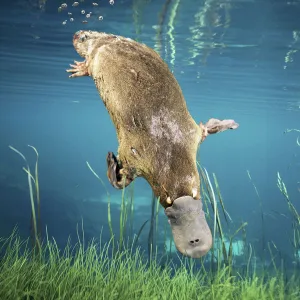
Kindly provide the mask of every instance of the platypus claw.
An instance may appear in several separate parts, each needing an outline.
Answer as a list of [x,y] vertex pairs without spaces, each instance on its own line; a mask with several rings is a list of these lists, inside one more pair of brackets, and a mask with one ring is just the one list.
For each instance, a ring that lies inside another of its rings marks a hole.
[[70,67],[72,67],[72,69],[68,69],[65,71],[69,73],[73,73],[73,74],[69,76],[71,78],[85,76],[89,76],[88,68],[86,62],[86,61],[81,62],[75,61],[73,62],[76,64],[70,64]]
[[130,184],[134,179],[131,177],[126,176],[126,175],[123,168],[121,164],[116,157],[113,152],[108,152],[106,160],[107,162],[107,176],[112,186],[118,189],[122,189]]

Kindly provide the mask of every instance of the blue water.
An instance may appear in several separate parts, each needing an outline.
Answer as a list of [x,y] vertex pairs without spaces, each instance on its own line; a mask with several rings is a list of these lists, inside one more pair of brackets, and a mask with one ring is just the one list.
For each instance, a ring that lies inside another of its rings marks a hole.
[[[30,234],[30,204],[26,174],[22,170],[23,160],[7,146],[11,145],[24,153],[34,171],[35,156],[32,149],[26,145],[33,145],[39,152],[39,172],[41,195],[42,224],[61,246],[69,235],[76,236],[76,225],[83,220],[87,238],[99,236],[102,226],[104,238],[108,238],[106,190],[86,166],[87,160],[102,179],[111,195],[113,222],[117,227],[121,193],[110,186],[106,176],[106,155],[108,151],[117,152],[118,145],[114,126],[90,77],[70,79],[65,71],[74,59],[80,60],[72,45],[73,33],[80,29],[103,31],[137,39],[158,51],[170,67],[182,88],[189,110],[197,122],[205,122],[210,118],[232,118],[240,124],[239,129],[208,137],[201,146],[198,155],[201,163],[209,172],[217,175],[226,208],[233,220],[232,233],[243,222],[248,222],[247,235],[250,242],[263,253],[260,198],[264,215],[264,236],[266,241],[274,241],[283,257],[291,262],[295,261],[290,241],[292,237],[291,218],[286,202],[277,187],[277,172],[279,172],[287,187],[290,198],[300,212],[300,148],[296,142],[299,132],[284,133],[286,129],[300,128],[300,1],[212,1],[172,0],[167,8],[162,28],[162,35],[158,39],[156,30],[160,23],[159,17],[164,5],[164,1],[117,1],[111,6],[108,0],[99,0],[99,7],[92,6],[92,1],[80,2],[79,6],[72,8],[72,1],[67,2],[68,8],[59,13],[58,8],[62,2],[56,1],[1,1],[0,23],[0,236],[8,236],[16,224],[24,238]],[[152,191],[145,180],[137,179],[134,188],[136,210],[135,217],[136,233],[142,223],[150,217]],[[86,25],[81,22],[86,17],[80,13],[82,9],[93,14]],[[248,169],[260,195],[259,199],[247,174]],[[148,227],[140,241],[146,245]],[[104,16],[100,22],[98,16]]]

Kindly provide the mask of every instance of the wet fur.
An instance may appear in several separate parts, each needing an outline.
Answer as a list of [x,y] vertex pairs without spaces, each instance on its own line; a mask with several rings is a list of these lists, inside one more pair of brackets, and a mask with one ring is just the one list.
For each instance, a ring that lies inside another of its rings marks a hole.
[[196,163],[197,150],[202,137],[202,129],[195,123],[188,110],[180,86],[166,64],[155,51],[145,45],[136,42],[130,39],[103,33],[96,33],[83,42],[74,41],[74,45],[79,54],[86,58],[88,73],[93,79],[101,97],[116,127],[119,144],[118,157],[124,169],[124,173],[130,176],[142,176],[149,182],[156,196],[160,198],[161,204],[165,207],[170,206],[165,202],[168,196],[172,201],[182,196],[192,196],[192,189],[196,190],[198,195],[194,198],[200,199],[199,187],[200,181]]

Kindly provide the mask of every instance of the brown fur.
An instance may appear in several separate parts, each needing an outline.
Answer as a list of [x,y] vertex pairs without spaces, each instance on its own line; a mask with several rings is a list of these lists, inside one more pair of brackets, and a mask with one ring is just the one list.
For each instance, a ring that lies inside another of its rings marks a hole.
[[199,189],[200,182],[196,164],[196,156],[198,145],[202,137],[202,131],[192,118],[188,110],[180,87],[167,65],[153,49],[132,40],[103,33],[99,33],[95,39],[90,41],[89,47],[90,53],[83,54],[87,59],[88,74],[93,78],[102,99],[116,127],[119,144],[118,155],[126,173],[144,177],[150,184],[156,196],[160,196],[160,203],[167,208],[166,198],[170,197],[172,201],[181,196],[192,195],[192,188],[196,189],[198,198],[200,198]]
[[[189,113],[181,90],[175,78],[166,64],[155,51],[144,45],[123,37],[90,31],[80,31],[74,34],[73,43],[78,53],[85,58],[84,62],[75,62],[67,72],[73,73],[70,77],[91,76],[94,80],[100,95],[116,127],[119,143],[118,158],[110,151],[107,156],[108,179],[115,188],[122,188],[130,183],[137,176],[142,176],[148,181],[164,208],[170,224],[177,249],[183,254],[192,257],[200,257],[209,251],[212,244],[212,236],[205,218],[200,199],[200,181],[196,163],[196,157],[198,146],[208,135],[230,129],[236,129],[239,125],[233,120],[225,120],[211,119],[204,125],[198,126]],[[126,175],[126,181],[122,180],[122,175]]]
[[[196,163],[196,155],[199,144],[210,134],[237,128],[238,124],[231,120],[223,120],[211,119],[204,126],[201,122],[199,127],[189,113],[180,86],[166,64],[155,51],[145,45],[123,37],[91,31],[79,31],[74,35],[73,42],[75,48],[80,55],[85,58],[85,62],[76,62],[68,72],[73,73],[70,77],[91,76],[115,125],[119,142],[118,154],[123,174],[127,176],[129,182],[135,176],[142,176],[149,182],[156,196],[160,198],[161,204],[166,208],[176,199],[182,196],[191,196],[195,199],[200,199],[200,181]],[[113,164],[109,169],[111,178],[116,177],[111,172],[114,168]],[[113,182],[114,187],[120,185]],[[168,196],[171,201],[167,202]]]

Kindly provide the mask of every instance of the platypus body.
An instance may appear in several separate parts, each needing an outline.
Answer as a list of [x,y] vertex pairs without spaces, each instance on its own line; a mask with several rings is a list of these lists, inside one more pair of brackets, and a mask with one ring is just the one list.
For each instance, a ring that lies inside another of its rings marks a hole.
[[238,124],[231,120],[224,120],[210,119],[205,125],[196,123],[188,111],[180,86],[166,64],[156,52],[145,45],[124,37],[92,31],[78,31],[73,38],[73,44],[79,55],[86,59],[82,62],[75,62],[68,71],[73,74],[69,77],[91,76],[116,128],[119,143],[118,156],[109,151],[107,158],[108,172],[108,179],[115,188],[123,188],[138,176],[144,177],[148,182],[164,208],[170,224],[177,249],[183,254],[192,257],[201,257],[211,248],[212,242],[211,234],[205,218],[200,197],[200,180],[196,162],[196,156],[199,145],[208,134],[237,128]]

